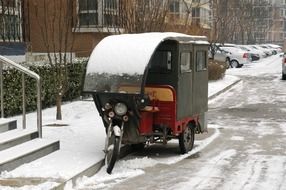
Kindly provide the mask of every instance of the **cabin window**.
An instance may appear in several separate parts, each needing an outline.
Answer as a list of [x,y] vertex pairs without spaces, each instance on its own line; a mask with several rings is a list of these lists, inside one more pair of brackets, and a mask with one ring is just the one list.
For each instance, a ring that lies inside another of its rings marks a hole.
[[171,71],[172,67],[171,69],[172,54],[171,51],[156,51],[153,56],[152,58],[150,70],[152,72],[167,72]]
[[181,54],[180,65],[181,73],[190,72],[191,70],[191,52],[182,52]]
[[196,54],[196,70],[198,71],[202,71],[206,70],[207,66],[206,53],[206,51],[197,51]]

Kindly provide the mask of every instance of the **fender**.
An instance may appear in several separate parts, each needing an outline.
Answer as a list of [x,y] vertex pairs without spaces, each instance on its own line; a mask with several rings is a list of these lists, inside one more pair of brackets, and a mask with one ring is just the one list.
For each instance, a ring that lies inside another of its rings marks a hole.
[[120,137],[121,135],[121,130],[119,126],[115,125],[113,128],[114,134],[116,137]]

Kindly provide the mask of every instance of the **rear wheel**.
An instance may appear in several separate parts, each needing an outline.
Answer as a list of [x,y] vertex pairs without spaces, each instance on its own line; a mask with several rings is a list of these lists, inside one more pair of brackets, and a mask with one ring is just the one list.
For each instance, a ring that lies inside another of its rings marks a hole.
[[112,174],[111,173],[113,169],[118,156],[119,156],[120,142],[120,137],[116,136],[114,134],[110,137],[109,142],[110,142],[106,151],[105,159],[105,163],[107,167],[106,171],[107,171],[108,174]]
[[195,128],[193,124],[188,124],[184,131],[179,135],[179,145],[181,153],[184,154],[192,150],[194,145],[195,133]]
[[232,60],[231,63],[231,67],[234,68],[239,68],[240,65],[239,65],[238,61],[234,60]]

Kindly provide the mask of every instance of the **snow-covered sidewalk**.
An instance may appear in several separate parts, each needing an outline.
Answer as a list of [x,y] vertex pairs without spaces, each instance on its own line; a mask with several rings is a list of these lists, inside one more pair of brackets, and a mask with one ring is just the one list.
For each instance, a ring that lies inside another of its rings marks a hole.
[[[62,106],[63,117],[62,126],[54,126],[50,124],[56,123],[55,116],[55,108],[51,108],[43,110],[43,138],[60,140],[60,150],[47,156],[21,166],[10,172],[2,172],[0,175],[0,179],[11,178],[38,178],[49,179],[46,182],[36,186],[24,186],[20,188],[16,188],[0,186],[0,189],[49,189],[71,178],[77,174],[103,159],[104,155],[103,151],[105,134],[103,125],[93,101],[89,100],[87,101],[81,101],[69,102]],[[209,82],[209,97],[224,89],[239,79],[236,77],[226,75],[224,79],[214,82]],[[36,128],[36,113],[27,114],[27,128]],[[22,117],[15,117],[18,121],[18,126],[21,126]]]

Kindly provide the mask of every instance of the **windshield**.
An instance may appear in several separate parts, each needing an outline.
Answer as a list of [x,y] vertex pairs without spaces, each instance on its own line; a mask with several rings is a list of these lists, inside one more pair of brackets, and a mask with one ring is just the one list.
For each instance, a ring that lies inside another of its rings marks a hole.
[[86,75],[84,87],[84,91],[89,92],[102,92],[121,93],[140,93],[143,75],[136,74],[130,75],[132,74],[120,74],[102,73],[92,72],[94,73],[89,73]]

